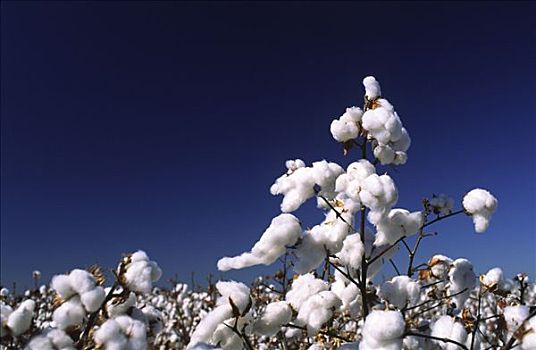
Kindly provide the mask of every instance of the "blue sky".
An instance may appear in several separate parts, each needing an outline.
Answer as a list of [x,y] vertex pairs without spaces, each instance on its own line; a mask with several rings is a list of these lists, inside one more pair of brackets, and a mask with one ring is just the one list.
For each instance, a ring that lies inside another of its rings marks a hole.
[[[31,270],[40,269],[46,281],[54,274],[96,263],[113,268],[122,253],[144,248],[162,267],[166,278],[176,275],[186,281],[194,270],[199,281],[210,272],[217,276],[216,259],[248,250],[279,211],[280,198],[269,195],[270,184],[284,171],[284,160],[299,157],[309,163],[323,158],[346,165],[356,156],[343,157],[338,144],[331,138],[328,124],[348,106],[361,104],[363,92],[360,81],[371,73],[381,82],[384,95],[393,103],[412,138],[408,163],[391,173],[400,191],[399,206],[417,210],[423,197],[443,192],[457,199],[475,186],[490,189],[499,200],[499,207],[486,234],[475,234],[469,217],[457,217],[436,226],[439,236],[424,242],[418,262],[436,253],[471,259],[480,273],[501,265],[509,275],[521,271],[536,275],[536,239],[535,50],[534,3],[483,3],[335,3],[8,2],[3,1],[1,17],[1,283],[31,285]],[[322,214],[310,203],[296,213],[309,226],[322,220]],[[225,274],[226,278],[250,279],[256,274],[276,270],[275,266]]]

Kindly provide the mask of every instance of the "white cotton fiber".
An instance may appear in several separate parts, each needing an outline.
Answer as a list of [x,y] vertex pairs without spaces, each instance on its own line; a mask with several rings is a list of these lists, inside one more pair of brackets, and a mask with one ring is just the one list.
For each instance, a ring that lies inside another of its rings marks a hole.
[[[455,319],[449,316],[441,316],[438,320],[433,323],[431,327],[432,331],[431,335],[435,337],[449,339],[464,344],[467,338],[467,333],[464,327],[461,323],[455,321]],[[435,341],[440,348],[444,350],[458,350],[460,349],[458,345],[452,343],[439,341]]]
[[147,350],[147,344],[145,324],[128,316],[123,315],[116,318],[107,320],[95,333],[94,339],[97,345],[102,346],[104,350],[118,350],[122,349],[135,350]]
[[283,213],[273,219],[270,225],[262,235],[259,241],[253,247],[251,252],[247,252],[235,257],[225,257],[219,260],[217,266],[220,271],[226,271],[232,269],[239,269],[260,264],[268,265],[274,262],[285,253],[287,246],[291,246],[295,244],[301,235],[302,231],[299,220],[291,214]]
[[375,222],[377,233],[374,245],[378,246],[388,244],[393,244],[399,239],[405,236],[407,237],[415,234],[423,223],[424,219],[423,213],[419,211],[410,213],[408,210],[402,209],[392,209],[387,215],[381,216],[379,220]]
[[378,82],[374,76],[368,76],[363,79],[363,84],[365,88],[365,94],[368,99],[371,100],[375,99],[381,96],[381,90],[379,82]]
[[152,283],[157,281],[162,276],[162,272],[157,263],[153,261],[150,261],[146,253],[140,250],[130,256],[130,263],[126,266],[125,279],[126,277],[127,286],[133,291],[146,293],[151,291],[152,287]]
[[333,311],[341,305],[341,301],[336,294],[330,291],[322,291],[317,294],[312,295],[300,306],[297,317],[296,322],[301,325],[306,325],[309,336],[314,336],[322,326],[325,323],[331,318]]
[[509,306],[505,307],[503,312],[504,318],[506,322],[508,330],[511,332],[515,332],[526,319],[529,315],[530,311],[528,307],[524,305],[518,305],[514,306]]
[[81,325],[83,322],[86,315],[86,311],[82,305],[79,296],[74,296],[59,306],[54,312],[52,318],[58,328],[63,330],[71,326]]
[[475,231],[481,233],[487,229],[492,215],[496,210],[498,202],[496,198],[489,192],[483,189],[478,188],[472,190],[465,195],[462,202],[465,211],[472,216],[475,227]]
[[288,324],[292,317],[292,310],[290,306],[287,302],[283,301],[273,302],[267,305],[264,311],[259,319],[254,322],[253,327],[253,331],[261,335],[268,336],[272,336],[278,332],[284,324]]
[[329,289],[328,283],[320,279],[313,277],[315,276],[311,273],[301,275],[294,280],[292,284],[291,289],[286,295],[285,300],[289,302],[295,310],[299,310],[301,306],[310,296]]
[[14,311],[10,313],[7,319],[6,325],[14,336],[18,336],[29,330],[32,323],[32,319],[34,314],[35,304],[33,300],[29,299],[22,302]]
[[333,138],[339,142],[345,142],[357,138],[359,134],[360,130],[359,123],[361,119],[363,113],[361,109],[357,107],[351,107],[346,109],[346,112],[338,119],[333,120],[330,126],[330,130]]
[[56,329],[52,329],[44,332],[44,333],[33,338],[31,340],[25,348],[25,350],[75,350],[74,342],[64,331]]
[[380,289],[379,295],[393,305],[400,309],[411,303],[415,303],[418,299],[420,294],[420,287],[419,283],[414,281],[409,276],[396,276],[389,281],[383,283]]
[[456,309],[460,311],[476,284],[476,277],[471,262],[466,259],[460,258],[453,262],[449,271],[448,295],[459,294],[453,297],[456,304]]
[[360,269],[364,250],[364,245],[361,240],[359,232],[354,234],[348,235],[343,242],[343,246],[340,252],[336,254],[339,264],[350,267],[356,269]]
[[360,350],[376,350],[381,349],[398,350],[402,349],[402,338],[405,328],[405,324],[404,319],[401,313],[397,311],[386,311],[374,310],[366,318],[362,331],[362,340],[359,347]]

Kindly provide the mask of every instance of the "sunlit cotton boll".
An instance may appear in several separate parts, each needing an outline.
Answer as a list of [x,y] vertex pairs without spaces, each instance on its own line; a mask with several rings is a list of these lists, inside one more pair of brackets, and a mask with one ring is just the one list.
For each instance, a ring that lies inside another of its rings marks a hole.
[[123,315],[116,318],[107,320],[95,333],[94,337],[96,344],[102,346],[104,350],[117,350],[121,349],[136,350],[143,350],[147,349],[147,344],[145,324],[128,316]]
[[146,253],[140,250],[132,254],[130,258],[130,263],[126,266],[125,279],[126,277],[127,286],[133,291],[146,293],[151,291],[152,283],[158,281],[162,274],[161,270],[156,262],[150,261]]
[[330,196],[334,194],[336,178],[344,171],[338,164],[325,161],[314,162],[311,167],[295,167],[298,163],[296,159],[295,163],[286,161],[288,171],[277,179],[270,189],[271,195],[277,195],[281,194],[284,196],[281,205],[281,212],[291,212],[296,210],[307,200],[315,195],[315,186],[320,186],[320,192]]
[[0,338],[7,336],[9,333],[9,329],[7,326],[7,319],[8,321],[9,316],[13,311],[12,307],[3,303],[0,303]]
[[333,120],[330,126],[330,130],[333,137],[336,141],[341,142],[345,142],[354,139],[358,137],[360,131],[359,122],[361,121],[362,113],[363,113],[361,109],[357,107],[349,107],[343,115],[338,119]]
[[363,181],[359,195],[361,200],[361,203],[371,209],[371,211],[383,213],[390,209],[396,202],[398,198],[398,193],[395,185],[391,177],[385,174],[380,176],[376,174],[372,174]]
[[386,216],[382,216],[380,220],[375,223],[377,231],[376,238],[374,244],[376,246],[387,244],[393,244],[399,239],[405,236],[407,237],[415,234],[423,223],[424,218],[423,213],[419,211],[410,213],[408,210],[402,209],[392,209]]
[[527,318],[529,315],[530,311],[528,307],[524,305],[518,305],[514,306],[508,306],[504,308],[503,312],[504,318],[506,322],[508,330],[511,332],[515,332]]
[[340,299],[336,295],[336,294],[330,291],[323,291],[311,296],[300,306],[298,313],[296,322],[302,325],[306,325],[309,336],[315,335],[324,323],[326,323],[331,317],[335,308],[338,308],[342,303]]
[[76,348],[73,341],[64,331],[56,329],[52,329],[48,331],[45,331],[44,334],[34,337],[28,344],[25,348],[25,350],[75,350]]
[[375,99],[381,96],[381,90],[379,82],[378,82],[374,76],[368,76],[363,79],[363,84],[365,88],[365,94],[368,99],[371,100]]
[[32,319],[34,314],[35,304],[33,300],[29,299],[24,301],[12,312],[8,316],[6,325],[14,336],[18,336],[23,333],[27,331],[30,327],[32,323]]
[[348,235],[343,242],[343,246],[340,252],[336,254],[339,263],[344,266],[348,266],[355,269],[359,269],[361,266],[362,259],[364,251],[364,245],[361,240],[360,233],[353,233],[355,234]]
[[362,121],[362,125],[377,142],[381,145],[386,145],[392,142],[396,142],[401,138],[403,133],[402,128],[403,128],[402,123],[393,106],[385,99],[380,99],[375,102],[374,108],[368,110],[363,114]]
[[417,301],[419,297],[420,291],[420,285],[407,276],[397,276],[386,282],[381,286],[379,295],[393,305],[400,309],[409,304]]
[[469,296],[471,291],[476,286],[476,277],[471,262],[466,259],[460,258],[453,262],[449,272],[449,282],[448,287],[449,295],[457,294],[456,296],[452,297],[456,304],[456,309],[460,310]]
[[335,184],[335,191],[343,194],[360,205],[361,201],[360,193],[362,185],[366,178],[375,173],[375,167],[368,161],[363,159],[356,162],[351,163],[347,168],[346,172],[337,177]]
[[86,311],[93,312],[99,309],[105,298],[105,292],[103,287],[97,285],[95,278],[92,274],[87,271],[79,269],[74,269],[67,275],[58,275],[54,276],[51,283],[51,287],[56,291],[63,300],[67,300],[77,293],[80,297],[80,300]]
[[478,188],[472,190],[465,195],[462,202],[465,211],[472,216],[476,232],[481,233],[487,229],[492,215],[496,210],[498,202],[496,198],[489,192],[483,189]]
[[496,268],[490,269],[485,275],[481,276],[481,284],[487,287],[487,288],[491,288],[495,286],[500,289],[501,289],[504,281],[502,268],[496,267]]
[[294,309],[299,310],[301,306],[310,296],[329,289],[327,282],[321,279],[315,278],[312,273],[308,273],[299,276],[298,278],[294,280],[292,284],[291,289],[286,295],[285,299],[291,304]]
[[523,350],[535,350],[536,348],[536,317],[531,317],[527,322],[527,329],[531,331],[526,332],[523,337],[521,342],[520,347]]
[[[432,331],[431,335],[435,337],[448,339],[464,344],[467,338],[467,333],[464,327],[461,323],[455,321],[455,319],[449,316],[441,316],[431,327]],[[458,345],[448,342],[436,341],[437,346],[444,350],[457,350],[461,348]]]
[[402,338],[405,328],[405,324],[404,319],[401,313],[397,311],[386,311],[374,310],[367,316],[362,332],[362,340],[359,347],[360,350],[376,350],[380,349],[391,350],[398,350],[402,349]]
[[259,319],[254,322],[253,326],[253,330],[258,334],[266,336],[272,336],[278,332],[284,324],[289,323],[292,317],[292,310],[290,306],[287,302],[283,301],[273,302],[267,305],[264,311]]
[[52,318],[54,322],[59,329],[66,329],[71,326],[81,325],[86,317],[86,312],[80,301],[79,296],[73,296],[68,300],[61,304],[54,312]]
[[239,269],[260,264],[268,265],[274,262],[285,253],[287,246],[291,246],[295,244],[301,235],[302,231],[299,220],[291,214],[283,213],[273,219],[270,225],[262,235],[259,241],[253,247],[251,252],[247,252],[235,257],[225,257],[219,260],[217,264],[219,271],[225,271],[232,269]]

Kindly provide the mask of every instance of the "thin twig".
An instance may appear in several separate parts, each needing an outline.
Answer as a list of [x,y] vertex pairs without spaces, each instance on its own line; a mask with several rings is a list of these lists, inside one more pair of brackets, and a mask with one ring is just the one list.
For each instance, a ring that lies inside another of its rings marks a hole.
[[454,344],[462,348],[462,349],[469,350],[465,345],[461,343],[451,339],[446,338],[442,338],[424,334],[407,331],[404,336],[413,336],[420,337],[428,339],[440,341]]

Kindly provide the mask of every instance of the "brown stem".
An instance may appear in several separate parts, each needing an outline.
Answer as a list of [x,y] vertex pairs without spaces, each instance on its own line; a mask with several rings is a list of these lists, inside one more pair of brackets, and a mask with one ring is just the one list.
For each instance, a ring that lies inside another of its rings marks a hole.
[[420,337],[428,339],[440,341],[454,344],[462,348],[462,349],[469,350],[465,345],[459,342],[446,338],[442,338],[424,334],[417,333],[409,331],[408,331],[403,335],[408,336],[413,336]]

